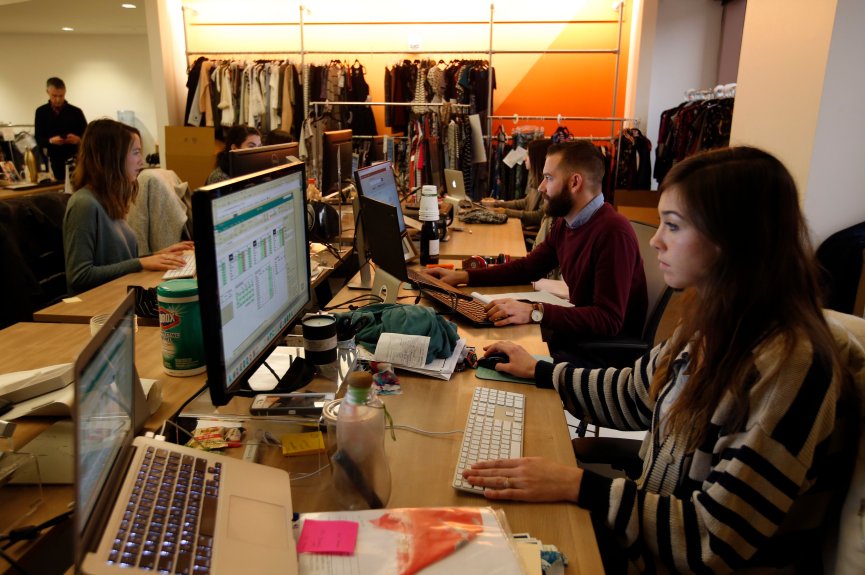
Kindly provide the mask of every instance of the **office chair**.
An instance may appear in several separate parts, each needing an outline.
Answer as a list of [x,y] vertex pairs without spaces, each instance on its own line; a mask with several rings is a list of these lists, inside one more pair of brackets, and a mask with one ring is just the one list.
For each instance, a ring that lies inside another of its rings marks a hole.
[[[654,249],[648,244],[657,229],[656,226],[636,221],[631,221],[638,240],[646,278],[648,301],[647,314],[640,338],[616,338],[593,341],[582,341],[577,346],[576,353],[585,352],[592,354],[600,352],[611,359],[610,367],[621,367],[632,366],[636,360],[652,348],[657,330],[673,291],[664,281],[663,275],[657,263]],[[589,423],[584,419],[577,428],[577,437],[572,440],[575,455],[581,463],[598,464],[606,464],[632,478],[638,477],[642,468],[642,462],[639,456],[640,441],[632,439],[605,437],[584,437]]]
[[641,356],[653,347],[657,329],[674,290],[665,284],[662,273],[656,262],[655,250],[648,243],[658,228],[643,222],[631,221],[639,243],[640,254],[643,260],[646,278],[648,302],[647,312],[641,336],[637,338],[630,337],[608,338],[596,340],[580,341],[574,350],[577,357],[582,352],[590,356],[597,354],[610,358],[609,367],[623,367],[630,366]]

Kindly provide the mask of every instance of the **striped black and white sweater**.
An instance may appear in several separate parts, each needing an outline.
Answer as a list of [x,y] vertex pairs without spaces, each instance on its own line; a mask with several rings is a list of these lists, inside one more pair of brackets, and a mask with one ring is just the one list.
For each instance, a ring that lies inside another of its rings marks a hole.
[[[604,520],[627,549],[632,568],[644,572],[677,572],[722,573],[752,569],[762,573],[791,567],[800,572],[818,572],[823,523],[833,490],[839,491],[852,458],[849,450],[850,430],[843,424],[840,375],[831,373],[831,363],[813,355],[810,341],[803,338],[789,355],[783,353],[780,341],[769,341],[756,351],[755,382],[749,392],[750,411],[741,429],[728,429],[733,406],[729,398],[723,399],[712,414],[706,441],[694,453],[685,453],[681,437],[659,434],[659,409],[687,361],[687,349],[676,359],[669,380],[656,402],[650,399],[648,390],[656,364],[669,342],[658,345],[631,369],[583,370],[564,364],[538,363],[535,376],[539,387],[555,387],[569,412],[603,426],[625,430],[649,430],[641,450],[643,470],[640,480],[610,479],[588,471],[583,474],[578,504]],[[837,340],[849,340],[844,329],[832,325]],[[862,348],[854,343],[861,357]]]

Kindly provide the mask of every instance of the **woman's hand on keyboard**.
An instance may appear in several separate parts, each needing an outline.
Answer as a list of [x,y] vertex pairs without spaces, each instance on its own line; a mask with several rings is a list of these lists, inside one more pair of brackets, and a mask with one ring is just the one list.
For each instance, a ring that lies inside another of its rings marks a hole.
[[182,252],[175,252],[163,253],[159,252],[152,255],[140,258],[139,260],[144,270],[155,271],[162,271],[179,268],[185,265],[185,259]]
[[535,374],[535,367],[538,361],[522,347],[511,342],[500,341],[484,347],[485,355],[489,355],[493,353],[505,353],[508,357],[508,361],[496,364],[496,370],[502,372],[507,373],[516,377],[533,379]]
[[485,487],[484,496],[490,499],[504,499],[539,502],[562,501],[576,502],[579,496],[580,486],[583,472],[579,467],[560,464],[545,458],[537,457],[523,457],[525,458],[484,461],[476,463],[470,468],[463,471],[463,477],[473,485]]
[[152,255],[180,252],[193,251],[194,249],[194,242],[190,241],[181,241],[156,252]]

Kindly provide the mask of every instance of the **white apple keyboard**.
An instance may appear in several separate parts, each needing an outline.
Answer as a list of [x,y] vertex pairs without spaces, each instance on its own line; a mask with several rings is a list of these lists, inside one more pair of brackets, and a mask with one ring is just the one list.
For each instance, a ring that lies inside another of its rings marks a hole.
[[184,252],[183,255],[186,263],[180,268],[168,270],[163,274],[163,279],[171,279],[190,278],[195,277],[196,271],[196,264],[194,252]]
[[459,490],[482,494],[485,488],[472,485],[463,479],[462,471],[478,461],[501,459],[509,459],[522,457],[522,451],[525,405],[525,394],[510,392],[484,387],[477,387],[474,391],[464,433],[453,481],[453,487]]

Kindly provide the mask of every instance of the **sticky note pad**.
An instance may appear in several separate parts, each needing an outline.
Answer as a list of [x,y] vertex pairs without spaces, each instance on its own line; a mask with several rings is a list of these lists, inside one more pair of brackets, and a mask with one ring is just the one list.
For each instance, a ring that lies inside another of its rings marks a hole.
[[322,452],[325,450],[323,435],[319,430],[314,432],[292,433],[286,434],[281,437],[283,455],[290,456],[296,456],[312,454]]
[[334,554],[345,555],[354,554],[359,526],[357,522],[340,520],[325,521],[305,519],[302,530],[297,546],[297,552],[302,553]]

